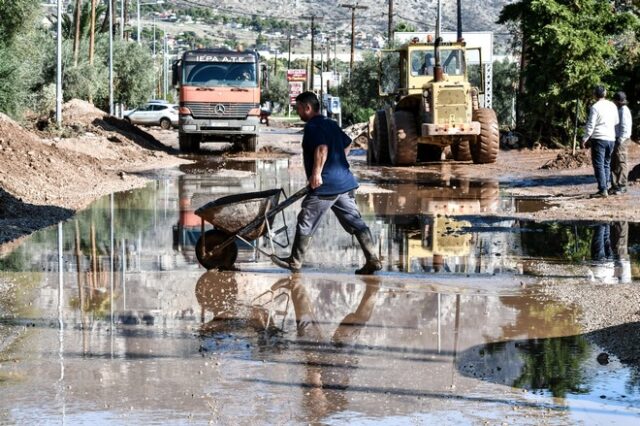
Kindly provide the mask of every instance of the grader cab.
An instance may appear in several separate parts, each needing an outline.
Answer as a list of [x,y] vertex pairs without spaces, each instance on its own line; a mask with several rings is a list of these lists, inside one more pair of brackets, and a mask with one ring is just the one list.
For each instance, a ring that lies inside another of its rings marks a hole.
[[367,158],[369,164],[389,164],[395,166],[413,165],[420,161],[438,161],[442,159],[443,151],[449,146],[453,160],[472,161],[478,164],[495,163],[499,148],[499,132],[496,114],[492,109],[479,107],[479,89],[470,84],[467,73],[466,58],[467,48],[464,41],[444,42],[438,36],[434,42],[431,38],[420,40],[415,38],[397,48],[383,51],[379,60],[380,95],[393,99],[392,105],[376,112],[370,123],[370,143]]

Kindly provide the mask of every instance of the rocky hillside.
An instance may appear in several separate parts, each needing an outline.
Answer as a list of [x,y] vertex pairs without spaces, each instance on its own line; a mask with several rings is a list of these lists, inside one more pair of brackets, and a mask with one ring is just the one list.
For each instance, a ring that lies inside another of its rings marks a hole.
[[[356,10],[356,25],[364,31],[386,33],[388,22],[388,1],[369,0],[256,0],[249,2],[242,0],[227,0],[223,2],[211,0],[202,0],[197,4],[209,4],[220,13],[254,15],[304,22],[302,17],[314,15],[321,18],[321,26],[328,30],[350,30],[351,22],[351,9],[340,6],[344,4],[357,4],[368,8],[363,10]],[[462,0],[464,31],[487,31],[496,29],[495,21],[504,5],[515,2],[512,0]],[[393,0],[394,23],[405,22],[416,26],[418,30],[426,31],[434,28],[437,0]],[[456,0],[442,0],[443,30],[456,30]]]

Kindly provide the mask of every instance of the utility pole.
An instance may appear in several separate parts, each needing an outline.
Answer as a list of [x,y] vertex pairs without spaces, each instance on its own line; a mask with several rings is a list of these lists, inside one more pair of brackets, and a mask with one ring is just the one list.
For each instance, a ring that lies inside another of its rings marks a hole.
[[311,19],[311,56],[310,79],[310,86],[309,90],[313,91],[314,83],[314,53],[315,31],[315,20],[322,20],[322,18],[314,15],[309,16],[304,16],[300,18],[305,19]]
[[462,30],[461,6],[461,0],[457,0],[457,41],[459,42],[463,41]]
[[124,26],[125,12],[124,14],[125,8],[125,0],[121,0],[120,5],[120,39],[123,40],[124,38]]
[[393,0],[388,0],[389,2],[388,17],[388,47],[392,47],[393,33]]
[[57,62],[56,67],[56,125],[59,127],[62,123],[62,0],[58,0],[57,5],[56,39],[56,58]]
[[351,45],[350,68],[350,77],[353,70],[354,63],[355,43],[355,9],[360,9],[364,10],[369,8],[365,6],[361,6],[357,4],[342,4],[339,6],[346,8],[350,8],[352,13],[351,22]]
[[108,73],[109,79],[109,113],[112,117],[114,114],[114,104],[113,95],[114,91],[113,74],[113,22],[114,12],[113,8],[115,0],[108,0],[109,6],[108,12],[109,14],[109,69]]
[[289,31],[288,38],[288,54],[287,69],[290,69],[291,67],[291,41],[292,39],[291,34]]

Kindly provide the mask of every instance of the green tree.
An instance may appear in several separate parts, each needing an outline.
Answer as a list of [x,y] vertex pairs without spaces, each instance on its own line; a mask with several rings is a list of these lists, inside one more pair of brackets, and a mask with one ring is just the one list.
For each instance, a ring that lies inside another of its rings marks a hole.
[[289,98],[288,85],[284,74],[279,73],[278,75],[270,78],[268,85],[268,90],[263,90],[261,97],[262,102],[269,101],[275,104],[277,103],[282,107],[286,107]]
[[338,93],[341,99],[343,116],[343,121],[347,123],[355,123],[367,121],[374,112],[384,104],[378,93],[377,60],[374,54],[369,53],[364,55],[363,60],[355,64],[353,71],[350,77],[339,86]]
[[516,91],[518,86],[518,65],[505,59],[502,61],[495,61],[493,64],[493,108],[496,112],[498,118],[498,122],[504,125],[511,127],[515,119],[514,103],[516,95]]
[[45,56],[43,46],[51,45],[38,34],[36,22],[40,12],[40,6],[38,0],[0,0],[0,111],[16,117],[27,104],[28,100],[33,89],[43,84],[43,60]]
[[567,144],[572,140],[574,116],[576,100],[580,100],[583,110],[590,101],[591,90],[594,85],[609,82],[612,72],[611,66],[619,54],[614,42],[616,37],[635,24],[637,20],[631,13],[614,13],[611,2],[595,0],[521,0],[503,7],[498,23],[509,24],[519,43],[519,50],[523,56],[518,104],[518,128],[532,140],[547,143]]
[[114,70],[115,78],[114,85],[115,101],[127,105],[138,105],[147,100],[153,88],[154,63],[149,51],[136,43],[131,43],[119,41],[114,44]]

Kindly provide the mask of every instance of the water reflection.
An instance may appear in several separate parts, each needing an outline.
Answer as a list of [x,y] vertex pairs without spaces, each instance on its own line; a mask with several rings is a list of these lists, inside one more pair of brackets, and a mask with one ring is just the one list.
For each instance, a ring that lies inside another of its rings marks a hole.
[[[305,371],[301,389],[303,396],[303,405],[310,419],[323,419],[331,413],[345,410],[348,405],[348,394],[341,391],[348,389],[351,377],[358,364],[357,352],[351,352],[350,347],[355,346],[362,330],[371,317],[374,308],[379,287],[379,280],[373,277],[365,280],[366,285],[360,301],[355,310],[342,318],[333,332],[323,330],[316,314],[316,308],[298,274],[276,282],[272,288],[277,289],[287,288],[290,292],[295,312],[297,338],[306,343],[303,352]],[[327,344],[337,349],[329,352],[324,348]]]

